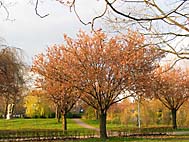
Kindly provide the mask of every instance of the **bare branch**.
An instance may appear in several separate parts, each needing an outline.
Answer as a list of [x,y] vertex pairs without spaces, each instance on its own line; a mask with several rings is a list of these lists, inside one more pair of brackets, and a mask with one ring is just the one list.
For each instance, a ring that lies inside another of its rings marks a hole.
[[95,20],[96,20],[102,17],[106,14],[107,10],[107,4],[104,10],[101,15],[97,16],[93,18],[91,24],[93,30],[94,32],[94,24]]
[[87,22],[87,23],[82,20],[77,12],[75,5],[75,3],[73,3],[76,1],[74,0],[74,1],[72,4],[70,7],[70,10],[72,6],[74,11],[74,12],[79,20],[82,24],[87,25],[91,24],[91,22]]
[[180,59],[175,60],[170,66],[170,67],[163,71],[158,75],[160,75],[169,71],[172,69],[173,69],[177,62],[178,62],[183,59],[178,58]]
[[37,15],[41,18],[45,18],[46,17],[50,15],[48,14],[46,14],[42,16],[42,15],[38,13],[38,4],[39,0],[36,0],[35,6],[35,10],[36,14]]
[[6,15],[6,20],[10,19],[9,18],[9,12],[7,8],[1,0],[0,2],[0,9],[1,7],[5,10],[7,17]]
[[[173,13],[186,2],[184,0],[177,8],[170,12],[166,14],[164,13],[161,14],[163,15],[151,18],[139,18],[132,16],[129,15],[131,14],[126,14],[122,12],[117,10],[112,4],[113,3],[111,3],[107,0],[105,0],[105,1],[110,8],[116,13],[127,18],[137,21],[150,21],[161,20],[166,18]],[[148,3],[150,2],[147,3],[152,5],[152,3]],[[155,7],[158,8],[160,7]],[[154,4],[153,6],[155,6]]]

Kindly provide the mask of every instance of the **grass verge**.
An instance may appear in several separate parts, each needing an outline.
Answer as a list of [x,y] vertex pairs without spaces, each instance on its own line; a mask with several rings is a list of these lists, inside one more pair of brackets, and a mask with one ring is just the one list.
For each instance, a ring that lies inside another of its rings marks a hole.
[[[56,119],[43,119],[40,118],[36,119],[12,119],[8,120],[4,119],[0,119],[0,130],[21,130],[38,129],[38,130],[43,129],[51,129],[62,130],[62,123],[58,123]],[[67,119],[68,123],[68,130],[85,130],[87,129],[83,128],[77,124],[71,119]]]
[[137,138],[121,137],[112,137],[107,139],[93,138],[88,139],[72,140],[74,141],[70,140],[68,142],[78,141],[76,142],[187,142],[189,141],[189,137],[187,138],[181,138],[177,137],[173,138]]

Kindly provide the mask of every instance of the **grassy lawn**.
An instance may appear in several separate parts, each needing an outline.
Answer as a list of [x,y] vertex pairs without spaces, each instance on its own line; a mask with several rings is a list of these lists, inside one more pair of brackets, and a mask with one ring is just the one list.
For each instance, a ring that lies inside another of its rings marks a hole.
[[[57,123],[57,120],[55,119],[12,119],[10,120],[0,119],[0,130],[18,130],[45,129],[53,129],[62,130],[62,125],[61,123]],[[188,142],[189,140],[189,135],[179,135],[181,136],[168,137],[154,138],[148,137],[150,138],[141,138],[121,137],[115,137],[107,139],[106,141],[101,139],[96,138],[75,140],[73,141],[82,142],[127,142],[125,141],[134,142]],[[68,130],[73,131],[75,130],[80,131],[84,131],[88,129],[83,128],[77,124],[71,119],[68,119]],[[93,126],[98,128],[99,126],[99,122],[95,120],[82,120],[85,122]],[[108,129],[118,129],[118,128],[122,129],[123,126],[121,126],[114,124],[108,123],[107,126]],[[179,131],[184,131],[189,129],[182,129]],[[66,139],[66,142],[72,142],[72,140],[67,141]],[[58,142],[60,141],[55,141]]]
[[[51,119],[43,119],[39,118],[37,119],[12,119],[10,120],[0,119],[0,130],[10,130],[27,129],[55,129],[62,130],[62,123],[57,123],[57,120],[53,118]],[[77,124],[71,119],[67,119],[68,123],[68,130],[85,130],[85,128],[83,128]],[[110,130],[118,130],[122,129],[131,128],[131,126],[127,127],[125,125],[121,125],[117,124],[107,123],[107,129]],[[83,121],[88,124],[94,127],[99,128],[99,121],[97,120],[87,120],[83,119],[82,121]],[[177,131],[189,131],[189,128],[180,128],[182,129],[178,129]]]
[[[125,125],[115,124],[107,122],[107,129],[110,130],[121,129],[125,128]],[[94,127],[99,128],[99,120],[89,120],[83,119],[81,120],[88,124]]]
[[[139,127],[132,125],[127,125],[129,126],[118,124],[112,123],[108,121],[107,122],[107,130],[121,130],[132,129],[136,128],[136,129]],[[82,121],[94,127],[99,128],[99,120],[90,120],[82,119]],[[175,131],[174,130],[172,130],[171,126],[160,125],[156,126],[158,125],[151,125],[153,126],[149,126],[149,128],[159,128],[157,127],[164,128],[162,127],[167,128],[165,127],[170,128],[171,131]],[[189,128],[178,128],[176,131],[189,131]]]
[[[0,130],[13,130],[30,129],[53,129],[62,130],[62,123],[57,123],[57,120],[55,119],[12,119],[10,120],[0,119]],[[83,128],[75,123],[76,122],[72,122],[74,121],[70,119],[66,120],[68,121],[68,130],[85,130],[85,128]]]
[[[137,138],[110,138],[106,140],[94,138],[93,139],[79,140],[79,142],[188,142],[189,140],[189,139],[153,139]],[[71,142],[70,140],[69,142]]]

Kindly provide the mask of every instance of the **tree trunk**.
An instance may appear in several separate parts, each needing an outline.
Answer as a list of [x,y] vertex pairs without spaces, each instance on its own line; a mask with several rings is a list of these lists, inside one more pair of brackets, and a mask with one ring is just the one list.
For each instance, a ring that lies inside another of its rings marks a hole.
[[64,131],[68,130],[67,129],[67,124],[66,113],[63,113],[62,116],[62,126]]
[[57,121],[59,123],[60,123],[61,113],[60,108],[57,104],[56,107],[56,115],[55,113]]
[[138,119],[137,117],[138,121],[138,127],[140,130],[141,126],[141,122],[140,111],[140,97],[138,95]]
[[176,123],[177,119],[176,121],[176,115],[177,111],[174,107],[171,111],[172,113],[172,125],[173,129],[177,129],[177,121]]
[[101,112],[100,115],[100,138],[107,138],[106,125],[106,119],[107,115],[105,111],[105,113],[103,112]]
[[100,119],[99,118],[99,111],[95,109],[96,120]]
[[12,104],[12,110],[10,118],[11,117],[12,119],[15,111],[15,104]]
[[6,103],[5,107],[4,116],[5,120],[7,116],[8,107],[8,103]]

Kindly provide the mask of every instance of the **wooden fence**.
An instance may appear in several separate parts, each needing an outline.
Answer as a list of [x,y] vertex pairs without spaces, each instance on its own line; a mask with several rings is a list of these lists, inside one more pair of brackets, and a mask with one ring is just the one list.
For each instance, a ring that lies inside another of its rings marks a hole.
[[[84,138],[88,138],[99,137],[99,132],[94,130],[73,131],[69,131],[53,130],[0,130],[0,141],[23,141],[42,140],[54,140],[71,139]],[[112,130],[107,132],[108,136],[130,137],[141,136],[145,136],[166,135],[171,132],[172,132],[172,129],[168,128],[157,128],[151,129],[147,128],[149,129],[136,129],[118,130]]]
[[70,131],[52,130],[16,130],[0,130],[0,141],[24,141],[41,140],[57,140],[68,139],[85,138],[89,138],[96,137],[98,136],[97,132],[92,130],[80,131]]

